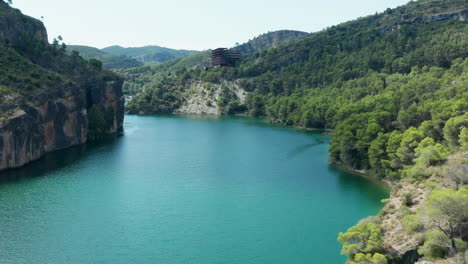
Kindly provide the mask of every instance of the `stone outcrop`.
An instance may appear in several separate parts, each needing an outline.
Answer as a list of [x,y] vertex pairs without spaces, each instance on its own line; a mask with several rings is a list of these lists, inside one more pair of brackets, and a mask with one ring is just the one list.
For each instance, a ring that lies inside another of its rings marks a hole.
[[[87,142],[88,124],[88,110],[95,104],[108,122],[107,134],[116,134],[122,130],[124,114],[124,100],[122,92],[122,79],[112,73],[98,69],[94,69],[85,61],[80,58],[73,58],[65,54],[60,54],[55,57],[58,61],[47,61],[47,57],[40,57],[36,60],[42,64],[35,64],[34,52],[29,53],[27,57],[22,57],[14,50],[14,46],[20,46],[28,39],[34,39],[44,43],[48,48],[47,33],[42,22],[23,15],[17,10],[11,8],[5,3],[0,0],[0,46],[4,51],[13,53],[26,64],[35,66],[39,72],[50,73],[50,76],[56,76],[57,80],[32,91],[22,89],[21,84],[6,84],[0,83],[0,89],[3,85],[8,89],[0,90],[0,170],[19,167],[39,158],[46,153],[66,148]],[[58,70],[62,67],[73,69],[68,71]],[[21,75],[22,71],[18,69],[15,75]]]
[[[6,43],[11,45],[15,45],[19,44],[25,40],[25,39],[33,36],[47,44],[48,40],[47,32],[42,22],[28,16],[21,14],[19,10],[16,10],[9,7],[7,3],[0,1],[0,44]],[[6,12],[12,12],[17,15],[5,15]]]
[[87,142],[88,118],[88,110],[91,105],[97,104],[103,113],[110,108],[114,109],[113,125],[109,128],[108,133],[115,134],[122,130],[124,111],[122,92],[121,88],[122,80],[118,79],[111,81],[94,83],[91,90],[80,86],[61,89],[56,94],[37,98],[31,106],[20,101],[16,104],[16,108],[9,111],[8,120],[0,124],[0,170],[19,167],[39,158],[47,153]]
[[236,100],[241,104],[245,103],[246,92],[241,86],[238,81],[223,81],[218,84],[210,84],[199,81],[194,83],[186,94],[183,102],[180,108],[175,111],[176,113],[193,114],[202,114],[221,115],[224,111],[228,110],[218,105],[218,100],[223,96],[229,96]]
[[260,51],[271,48],[275,48],[288,43],[293,40],[300,39],[306,37],[310,35],[309,33],[305,32],[290,30],[278,30],[280,31],[269,32],[261,35],[245,43],[235,47],[230,50],[241,52],[245,56],[249,56]]
[[451,12],[431,15],[423,16],[405,20],[405,18],[393,25],[387,25],[383,27],[378,28],[377,31],[384,34],[394,31],[398,30],[403,25],[407,25],[421,23],[425,23],[439,21],[454,19],[453,20],[465,21],[468,17],[468,10],[459,10],[457,11]]

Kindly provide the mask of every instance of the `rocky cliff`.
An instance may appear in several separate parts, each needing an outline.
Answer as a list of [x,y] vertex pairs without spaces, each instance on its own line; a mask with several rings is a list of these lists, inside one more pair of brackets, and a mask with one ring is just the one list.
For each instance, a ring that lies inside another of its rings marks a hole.
[[[240,81],[227,81],[225,80],[220,83],[214,84],[199,82],[195,83],[185,92],[182,105],[173,112],[188,114],[213,114],[211,115],[231,114],[241,105],[245,103],[246,91],[241,86]],[[236,102],[234,103],[229,104],[229,102]]]
[[292,30],[278,30],[280,31],[269,32],[261,35],[247,42],[232,48],[233,50],[241,52],[245,56],[249,56],[260,51],[271,48],[275,48],[288,43],[294,40],[303,38],[311,34],[305,32]]
[[0,15],[2,19],[0,21],[0,40],[5,43],[13,45],[17,45],[24,41],[28,38],[32,36],[45,43],[47,43],[48,39],[47,32],[42,22],[27,16],[21,14],[19,10],[10,8],[4,1],[0,1]]
[[[122,94],[122,79],[110,72],[101,69],[99,62],[89,62],[78,56],[67,56],[64,50],[65,46],[61,47],[47,44],[47,31],[40,21],[24,15],[18,10],[12,8],[0,0],[0,164],[0,170],[19,167],[39,158],[49,152],[69,147],[87,142],[89,130],[98,130],[105,134],[115,134],[122,130],[124,110],[124,102]],[[101,127],[92,127],[88,113],[93,106],[97,111],[97,118],[103,121]]]

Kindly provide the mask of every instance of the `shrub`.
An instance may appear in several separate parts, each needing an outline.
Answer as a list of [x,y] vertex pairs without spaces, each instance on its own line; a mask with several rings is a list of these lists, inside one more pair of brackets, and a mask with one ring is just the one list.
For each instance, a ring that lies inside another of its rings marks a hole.
[[427,233],[425,242],[418,250],[418,254],[424,255],[425,258],[429,260],[434,260],[438,259],[443,258],[448,255],[449,250],[450,246],[450,241],[449,237],[442,232],[438,230],[432,230]]
[[350,258],[359,253],[374,253],[379,252],[383,250],[383,240],[382,233],[380,229],[376,224],[370,223],[359,223],[359,224],[350,228],[344,233],[340,232],[337,240],[342,244],[342,249],[341,253],[350,256]]
[[413,199],[413,197],[411,193],[407,192],[403,195],[403,204],[407,206],[410,206],[414,204]]
[[95,104],[89,109],[88,114],[88,140],[92,141],[96,140],[101,139],[105,136],[107,131],[106,129],[108,125],[101,112],[98,107]]
[[356,255],[353,260],[350,260],[349,264],[386,264],[388,263],[386,257],[383,255],[379,253],[371,254],[366,254],[360,253]]
[[90,58],[89,63],[93,68],[97,70],[101,70],[102,68],[102,62],[99,60],[95,59],[91,59]]
[[411,210],[405,205],[403,205],[405,204],[401,205],[398,209],[399,214],[403,217],[407,215],[408,215],[412,214]]
[[407,215],[403,217],[402,221],[404,229],[409,233],[420,232],[423,230],[424,226],[424,225],[421,221],[419,215],[410,214],[412,215]]

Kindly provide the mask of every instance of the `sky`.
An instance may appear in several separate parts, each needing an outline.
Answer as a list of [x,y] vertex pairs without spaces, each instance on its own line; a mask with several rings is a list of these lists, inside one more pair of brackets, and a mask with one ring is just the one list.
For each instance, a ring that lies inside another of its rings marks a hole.
[[233,47],[236,42],[243,43],[263,33],[285,29],[313,32],[344,22],[383,11],[389,7],[393,8],[407,3],[410,0],[238,0],[234,1],[214,0],[81,0],[13,0],[13,7],[18,8],[25,14],[40,19],[41,17],[47,29],[50,40],[61,34],[66,44],[84,45],[102,48],[113,45],[128,47],[136,47],[148,45],[155,45],[178,49],[204,50],[220,47]]

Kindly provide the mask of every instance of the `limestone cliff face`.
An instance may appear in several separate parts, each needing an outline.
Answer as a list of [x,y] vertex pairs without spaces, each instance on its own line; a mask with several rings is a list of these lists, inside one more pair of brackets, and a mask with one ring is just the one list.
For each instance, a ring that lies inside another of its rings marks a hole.
[[193,114],[201,114],[220,115],[229,113],[230,109],[230,105],[222,105],[220,100],[222,97],[229,98],[232,100],[237,100],[240,105],[244,105],[245,101],[246,92],[239,83],[239,81],[227,81],[225,80],[218,84],[214,84],[204,83],[200,81],[193,83],[190,88],[186,93],[181,107],[175,111],[176,113]]
[[0,170],[5,169],[19,167],[39,158],[49,152],[85,143],[87,139],[88,119],[88,106],[94,104],[98,105],[104,111],[110,108],[114,108],[114,122],[108,132],[116,133],[122,130],[123,116],[123,106],[121,86],[122,80],[116,80],[97,84],[92,89],[88,90],[81,87],[71,87],[62,89],[52,96],[45,96],[37,98],[33,105],[24,104],[20,101],[9,114],[9,120],[0,124]]
[[0,15],[2,19],[0,19],[0,38],[1,42],[7,43],[12,45],[16,45],[22,42],[27,38],[29,38],[33,36],[47,44],[48,39],[47,32],[42,22],[30,17],[21,14],[19,10],[13,9],[9,7],[6,3],[0,0]]
[[[122,130],[124,114],[124,101],[122,91],[123,79],[109,72],[93,68],[87,62],[80,58],[74,58],[61,53],[55,56],[53,60],[48,57],[40,57],[35,61],[35,53],[30,52],[26,55],[16,51],[14,47],[23,45],[25,41],[33,39],[44,43],[46,48],[51,48],[47,43],[47,33],[42,23],[24,15],[0,1],[0,45],[1,55],[12,54],[15,62],[0,68],[0,75],[11,75],[20,80],[25,75],[27,79],[37,83],[38,89],[27,88],[24,84],[18,81],[7,82],[0,77],[0,170],[19,167],[39,158],[47,153],[87,142],[89,125],[89,119],[88,112],[92,105],[96,105],[108,123],[107,134],[115,134]],[[47,83],[40,83],[42,75],[49,74]],[[0,60],[0,63],[6,64],[8,60]],[[32,70],[32,74],[20,67]]]
[[289,30],[278,30],[280,31],[269,32],[261,35],[245,43],[231,49],[241,52],[245,56],[249,56],[260,51],[271,48],[275,48],[288,43],[294,40],[303,38],[310,35],[309,33],[299,31]]

